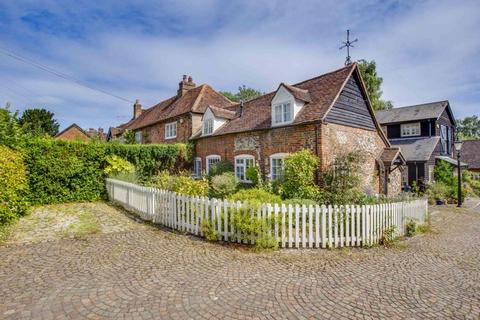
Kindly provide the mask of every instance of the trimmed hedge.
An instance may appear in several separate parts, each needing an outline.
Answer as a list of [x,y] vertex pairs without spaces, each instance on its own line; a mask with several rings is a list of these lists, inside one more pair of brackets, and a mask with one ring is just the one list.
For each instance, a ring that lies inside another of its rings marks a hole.
[[103,170],[107,164],[106,157],[113,154],[121,157],[134,164],[140,177],[146,177],[163,170],[172,170],[178,163],[182,163],[188,156],[187,147],[181,144],[175,145],[127,145],[112,143],[88,143],[77,141],[63,141],[51,139],[40,138],[27,141],[25,149],[26,156],[25,161],[29,170],[28,181],[31,192],[31,201],[36,204],[60,203],[74,201],[92,201],[103,199],[106,195],[104,182],[105,174]]
[[27,197],[28,195],[28,188],[26,167],[23,161],[23,154],[19,151],[15,151],[5,146],[0,146],[0,225],[8,223],[14,220],[25,213],[29,206]]

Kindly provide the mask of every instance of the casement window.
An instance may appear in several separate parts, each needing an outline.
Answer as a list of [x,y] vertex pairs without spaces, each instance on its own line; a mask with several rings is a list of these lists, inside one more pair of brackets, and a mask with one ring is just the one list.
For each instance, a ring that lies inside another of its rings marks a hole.
[[167,123],[165,126],[165,139],[171,139],[176,138],[177,132],[177,122],[170,122],[172,123]]
[[274,113],[272,117],[274,120],[273,124],[274,123],[275,125],[279,124],[288,123],[292,121],[293,121],[293,107],[292,103],[288,102],[287,103],[283,103],[275,105],[274,105],[273,109],[273,113]]
[[214,121],[214,119],[212,118],[207,118],[209,119],[204,119],[203,124],[203,135],[209,135],[213,133]]
[[143,137],[142,131],[138,131],[136,132],[135,133],[135,139],[136,143],[141,144],[142,142],[142,135]]
[[289,154],[283,153],[278,153],[270,156],[270,179],[275,180],[282,177],[283,176],[284,162],[284,158]]
[[206,173],[208,174],[210,169],[214,164],[218,163],[221,159],[222,158],[218,155],[210,155],[206,157]]
[[440,128],[440,134],[441,152],[443,154],[447,154],[448,152],[448,131],[447,126],[443,125],[441,125]]
[[420,126],[420,122],[415,123],[401,124],[401,136],[404,137],[416,136],[420,136],[421,132]]
[[235,157],[235,174],[238,181],[243,182],[251,182],[251,181],[247,179],[246,174],[247,169],[254,166],[254,156],[248,155],[240,155]]
[[202,161],[200,157],[196,157],[194,160],[194,169],[193,171],[194,177],[201,177],[202,165]]

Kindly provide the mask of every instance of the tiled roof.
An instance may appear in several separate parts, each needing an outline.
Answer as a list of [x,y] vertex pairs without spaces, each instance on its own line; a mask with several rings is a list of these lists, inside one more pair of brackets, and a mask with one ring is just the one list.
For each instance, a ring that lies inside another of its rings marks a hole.
[[[340,93],[343,86],[356,67],[356,63],[337,70],[306,81],[301,82],[293,86],[296,94],[302,94],[302,99],[306,99],[306,92],[308,92],[311,101],[305,104],[291,125],[301,124],[323,119],[336,98]],[[277,91],[274,91],[251,100],[244,103],[243,110],[240,116],[233,119],[227,124],[217,130],[213,135],[219,135],[239,132],[268,129],[271,128],[271,101]]]
[[207,107],[210,105],[218,107],[224,107],[231,106],[234,104],[225,97],[211,88],[210,86],[204,84],[187,91],[184,95],[180,97],[174,96],[165,100],[150,108],[143,111],[141,115],[126,126],[125,129],[133,130],[148,126],[164,120],[172,118],[189,112],[200,113],[204,113]]
[[468,141],[464,141],[461,150],[461,160],[467,163],[470,169],[480,169],[480,140],[466,140]]
[[90,137],[89,136],[85,130],[84,130],[79,126],[75,123],[72,123],[72,124],[60,132],[55,135],[55,137],[59,137],[60,136],[69,130],[73,128],[75,128],[85,135],[86,137]]
[[310,102],[312,101],[308,90],[301,89],[294,86],[288,85],[284,83],[280,84],[282,85],[298,100],[300,100],[306,102]]
[[235,118],[236,114],[236,112],[224,108],[220,108],[213,106],[209,106],[215,116],[216,117],[226,119],[231,119]]
[[432,154],[440,139],[440,137],[432,137],[428,138],[409,139],[393,140],[390,141],[392,145],[400,147],[401,151],[403,155],[407,161],[425,161],[429,160]]
[[438,119],[444,111],[448,105],[448,101],[437,101],[439,102],[434,102],[417,105],[403,107],[393,108],[389,110],[382,110],[376,111],[376,118],[380,124],[393,123],[426,119]]
[[396,159],[400,156],[401,158],[400,148],[398,147],[387,147],[389,148],[384,148],[384,149],[381,156],[381,160],[386,164],[389,166],[391,166]]

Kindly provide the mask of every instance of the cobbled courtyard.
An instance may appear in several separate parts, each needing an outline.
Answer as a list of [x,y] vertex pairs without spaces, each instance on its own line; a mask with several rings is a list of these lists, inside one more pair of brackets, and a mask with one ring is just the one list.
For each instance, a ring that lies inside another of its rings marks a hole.
[[[392,248],[317,250],[282,250],[271,253],[256,253],[242,246],[207,243],[192,237],[176,234],[131,220],[121,212],[103,203],[91,204],[70,204],[53,210],[75,210],[75,205],[97,218],[97,224],[77,227],[65,226],[74,218],[65,218],[59,223],[39,228],[30,222],[22,224],[0,248],[0,319],[313,319],[480,319],[480,207],[470,202],[470,209],[457,209],[452,206],[441,208],[432,206],[432,231],[401,242]],[[44,219],[52,208],[42,207],[32,214]],[[51,232],[53,226],[67,231]],[[95,232],[72,232],[78,229]]]

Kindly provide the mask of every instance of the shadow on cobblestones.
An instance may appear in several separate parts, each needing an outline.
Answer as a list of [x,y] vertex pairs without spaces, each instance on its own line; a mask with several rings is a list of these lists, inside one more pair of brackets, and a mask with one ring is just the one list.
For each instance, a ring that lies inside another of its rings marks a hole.
[[[434,232],[415,237],[405,241],[403,246],[391,249],[289,250],[259,254],[238,246],[211,244],[134,222],[116,211],[119,221],[127,220],[130,226],[117,229],[113,227],[81,239],[63,238],[40,242],[21,241],[20,245],[13,242],[0,248],[0,319],[50,319],[54,318],[131,319],[307,319],[311,318],[354,319],[372,318],[397,319],[440,319],[465,318],[478,319],[480,315],[480,210],[456,210],[452,207],[435,208],[431,209]],[[101,203],[108,210],[116,210]]]

